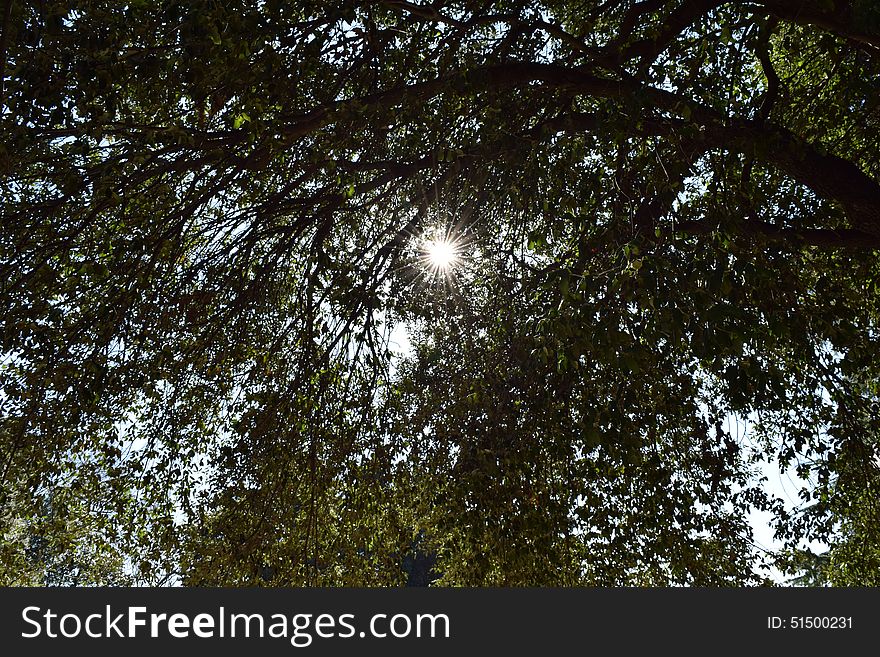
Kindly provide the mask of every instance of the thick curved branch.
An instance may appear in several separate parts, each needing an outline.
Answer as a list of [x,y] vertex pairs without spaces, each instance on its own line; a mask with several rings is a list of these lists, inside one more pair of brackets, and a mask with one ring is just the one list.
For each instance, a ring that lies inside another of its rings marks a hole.
[[[880,236],[880,185],[865,174],[853,163],[838,156],[826,153],[784,128],[761,122],[731,119],[718,112],[672,92],[652,87],[644,87],[631,80],[619,81],[595,76],[583,67],[564,67],[552,64],[516,62],[459,73],[450,77],[394,90],[358,101],[368,105],[376,104],[392,106],[400,102],[422,100],[450,89],[475,90],[504,88],[537,82],[552,88],[565,88],[573,92],[600,98],[639,98],[643,104],[687,116],[699,130],[696,142],[706,148],[723,148],[748,155],[775,166],[822,197],[840,203],[856,229]],[[313,129],[323,121],[329,121],[332,113],[327,113],[300,124],[300,129],[292,129],[289,134],[299,134],[303,125]]]
[[[748,220],[737,224],[738,233],[745,236],[759,236],[772,241],[782,241],[810,246],[832,248],[880,249],[880,236],[855,229],[806,229],[784,228],[764,221]],[[708,234],[718,229],[713,223],[706,221],[677,221],[674,227],[675,231],[690,234]]]
[[757,4],[763,6],[773,14],[784,20],[803,25],[811,25],[870,46],[880,52],[880,27],[876,23],[872,26],[870,21],[865,20],[870,12],[878,10],[869,7],[871,0],[863,0],[859,3],[848,0],[838,0],[834,2],[819,0],[759,0]]
[[869,234],[880,236],[880,185],[865,174],[853,163],[838,156],[824,153],[784,128],[760,124],[756,122],[738,121],[729,126],[706,126],[707,141],[715,146],[743,153],[775,166],[822,197],[838,202],[844,209],[854,228]]
[[318,107],[305,114],[289,118],[287,124],[281,128],[282,139],[255,149],[241,164],[244,168],[257,168],[265,165],[276,153],[301,139],[333,124],[344,125],[350,118],[361,117],[364,111],[375,112],[390,111],[403,104],[416,105],[442,94],[471,94],[517,87],[536,86],[599,98],[614,99],[625,98],[643,105],[646,119],[652,120],[656,109],[688,118],[687,122],[653,118],[662,127],[687,129],[688,121],[699,132],[694,142],[705,149],[721,148],[745,154],[777,167],[824,198],[842,204],[855,229],[880,236],[880,186],[851,162],[835,155],[828,154],[783,128],[769,124],[730,118],[715,110],[701,105],[686,97],[662,89],[644,86],[632,79],[618,80],[595,75],[589,66],[574,67],[532,62],[509,62],[454,73],[431,80]]

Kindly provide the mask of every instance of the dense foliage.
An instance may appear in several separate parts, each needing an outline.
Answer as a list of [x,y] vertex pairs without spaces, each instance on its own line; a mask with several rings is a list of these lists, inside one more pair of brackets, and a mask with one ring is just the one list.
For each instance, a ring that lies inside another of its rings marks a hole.
[[[474,585],[742,585],[764,582],[770,565],[814,583],[880,584],[879,432],[880,410],[880,6],[873,0],[581,0],[286,2],[270,0],[5,1],[3,14],[0,165],[0,354],[0,580],[10,584],[115,583],[393,585],[413,581]],[[782,469],[805,482],[795,508],[763,484],[764,473]],[[459,255],[448,270],[426,263],[424,238],[446,234]],[[763,551],[752,536],[756,510],[771,518],[778,546]],[[804,549],[808,540],[827,547],[821,556]]]

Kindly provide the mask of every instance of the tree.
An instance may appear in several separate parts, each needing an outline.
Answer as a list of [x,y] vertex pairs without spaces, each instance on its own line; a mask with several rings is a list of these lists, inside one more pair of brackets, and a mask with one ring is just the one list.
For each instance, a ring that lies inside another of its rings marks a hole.
[[[826,541],[836,583],[866,582],[877,558],[876,525],[880,285],[879,8],[871,0],[408,2],[102,2],[6,2],[2,38],[2,227],[0,253],[4,326],[0,440],[4,569],[50,567],[29,557],[35,544],[76,555],[74,569],[116,581],[245,584],[402,584],[412,563],[429,563],[440,584],[744,584],[764,581],[760,568],[774,559],[754,547],[747,518],[753,508],[773,512],[778,537],[795,552],[806,538]],[[802,508],[793,512],[760,485],[760,463],[795,469],[806,481]],[[431,240],[452,252],[450,267],[425,262]],[[746,438],[731,431],[731,417],[749,419]],[[129,565],[107,573],[82,562]]]

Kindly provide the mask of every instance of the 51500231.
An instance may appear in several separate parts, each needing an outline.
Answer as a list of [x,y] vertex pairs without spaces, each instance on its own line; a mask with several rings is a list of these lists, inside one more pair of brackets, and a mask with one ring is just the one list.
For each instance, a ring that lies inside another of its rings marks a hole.
[[852,629],[853,625],[852,617],[840,616],[793,616],[789,617],[767,616],[767,625],[768,629]]

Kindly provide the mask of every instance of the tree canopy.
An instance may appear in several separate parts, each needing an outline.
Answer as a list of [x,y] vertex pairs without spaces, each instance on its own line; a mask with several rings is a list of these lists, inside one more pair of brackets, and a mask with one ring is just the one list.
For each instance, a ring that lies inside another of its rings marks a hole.
[[[768,567],[834,584],[880,584],[880,433],[880,6],[873,0],[586,0],[281,2],[277,0],[97,1],[5,0],[0,51],[0,301],[3,317],[0,380],[0,572],[6,584],[402,585],[409,579],[448,585],[742,585],[766,582]],[[767,468],[796,473],[804,483],[795,508],[763,485]],[[770,518],[779,545],[767,551],[752,537],[755,512]],[[447,248],[447,265],[430,261],[431,241]],[[807,540],[828,546],[820,556],[805,549]]]

